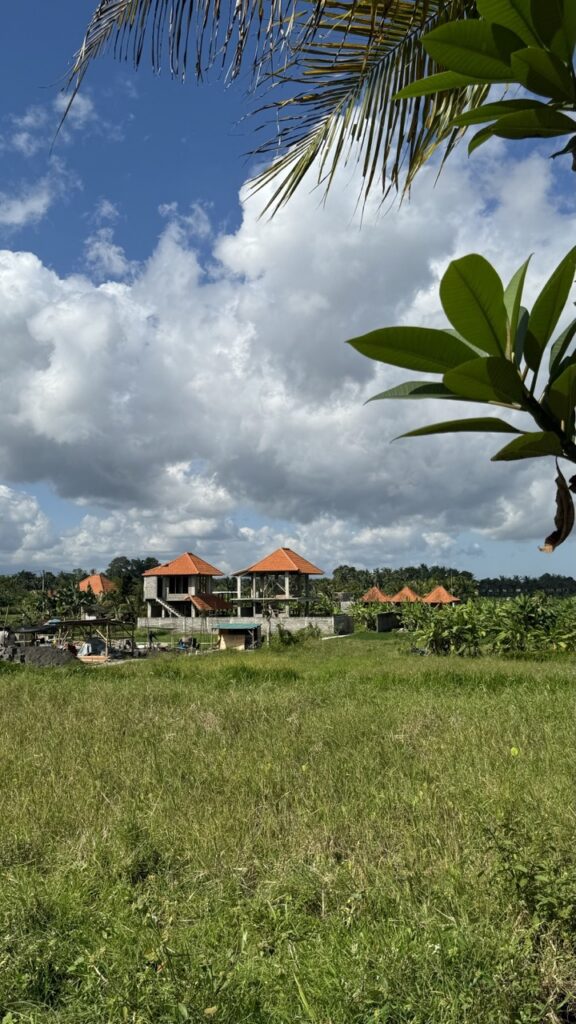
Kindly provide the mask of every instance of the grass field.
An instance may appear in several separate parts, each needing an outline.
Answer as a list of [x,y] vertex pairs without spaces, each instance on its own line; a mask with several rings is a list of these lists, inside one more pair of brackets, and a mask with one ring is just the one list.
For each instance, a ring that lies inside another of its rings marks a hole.
[[0,1022],[176,1024],[186,1020],[235,1024],[463,1024],[576,1022],[575,668],[572,663],[472,661],[410,657],[399,652],[396,640],[349,638],[276,651],[191,658],[168,657],[101,669],[33,671],[16,666],[0,666],[1,717],[0,964]]

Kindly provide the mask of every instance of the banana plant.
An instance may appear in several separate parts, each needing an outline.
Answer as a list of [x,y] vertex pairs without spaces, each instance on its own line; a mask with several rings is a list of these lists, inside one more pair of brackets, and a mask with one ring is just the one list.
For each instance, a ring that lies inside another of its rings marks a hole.
[[571,152],[576,170],[576,122],[571,115],[576,112],[576,73],[573,60],[576,43],[576,3],[572,0],[476,0],[478,17],[456,20],[440,25],[423,37],[422,44],[428,56],[445,70],[409,84],[394,95],[396,99],[404,101],[441,94],[459,88],[503,85],[507,94],[512,86],[520,86],[524,95],[494,100],[493,87],[484,102],[453,117],[449,126],[457,132],[474,125],[483,125],[470,141],[468,149],[472,151],[494,136],[509,139],[544,138],[570,136],[566,145],[553,156]]
[[[482,255],[470,254],[451,262],[440,283],[440,302],[451,326],[446,329],[403,326],[382,328],[348,341],[358,352],[377,361],[426,374],[437,378],[409,380],[374,396],[372,400],[426,399],[481,403],[529,415],[536,429],[523,430],[497,415],[448,420],[411,430],[401,437],[413,437],[460,432],[474,432],[514,435],[491,459],[495,461],[514,461],[550,456],[576,462],[576,347],[576,318],[554,336],[569,297],[576,272],[576,246],[565,255],[543,287],[530,312],[521,302],[530,258],[519,267],[506,287],[494,267]],[[558,466],[556,481],[556,527],[546,540],[542,550],[552,551],[568,537],[574,524],[574,507],[571,491],[576,491],[576,475],[567,482]]]

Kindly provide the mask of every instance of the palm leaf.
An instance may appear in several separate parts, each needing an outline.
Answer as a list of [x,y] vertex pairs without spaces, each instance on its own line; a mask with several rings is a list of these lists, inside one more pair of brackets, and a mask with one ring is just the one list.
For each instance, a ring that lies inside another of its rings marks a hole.
[[231,0],[224,8],[219,0],[101,0],[93,15],[70,75],[72,101],[92,60],[110,47],[118,59],[131,60],[136,67],[149,55],[153,68],[160,71],[165,55],[172,75],[184,78],[193,56],[195,76],[199,78],[219,60],[233,78],[249,58],[257,88],[280,93],[259,109],[274,111],[274,135],[254,152],[273,161],[254,181],[255,190],[273,183],[275,188],[266,206],[273,211],[286,202],[314,167],[318,183],[328,190],[338,167],[352,158],[361,163],[364,198],[376,184],[384,195],[390,187],[408,188],[416,172],[442,141],[447,141],[446,156],[461,133],[450,126],[454,116],[476,107],[486,96],[484,85],[462,88],[433,95],[392,102],[392,96],[403,87],[439,69],[419,44],[424,33],[448,20],[476,16],[475,0],[274,0]]
[[472,0],[450,0],[443,2],[416,0],[345,5],[335,0],[327,0],[314,35],[297,48],[283,69],[268,78],[274,86],[305,87],[293,96],[283,97],[267,106],[274,111],[275,135],[255,153],[276,158],[254,181],[255,190],[274,184],[275,188],[265,207],[273,212],[287,201],[314,167],[316,182],[327,192],[338,167],[352,159],[361,164],[362,192],[365,199],[376,184],[383,196],[392,188],[407,190],[418,170],[442,142],[447,142],[444,160],[460,136],[450,123],[459,113],[476,108],[487,95],[487,86],[473,86],[395,102],[390,98],[403,87],[438,70],[419,43],[423,34],[442,22],[476,12]]

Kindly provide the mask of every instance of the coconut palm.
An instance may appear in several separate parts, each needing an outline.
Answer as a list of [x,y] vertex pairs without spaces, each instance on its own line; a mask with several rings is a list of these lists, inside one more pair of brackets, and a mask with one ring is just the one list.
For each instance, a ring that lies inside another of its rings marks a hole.
[[397,90],[437,70],[437,66],[420,45],[422,35],[443,22],[476,16],[475,0],[271,0],[265,7],[260,0],[238,0],[223,7],[219,0],[101,0],[94,12],[73,65],[70,82],[73,87],[71,103],[91,62],[105,50],[137,66],[150,59],[154,70],[160,70],[166,56],[171,75],[183,79],[191,65],[198,79],[217,64],[224,68],[227,78],[232,80],[249,64],[256,97],[264,90],[268,100],[258,109],[269,111],[275,128],[270,138],[254,151],[272,161],[255,180],[255,187],[274,183],[268,206],[273,210],[287,201],[313,167],[321,187],[329,188],[337,167],[352,158],[361,164],[364,197],[375,187],[385,193],[390,186],[407,188],[415,173],[442,140],[451,148],[458,137],[449,122],[463,110],[473,108],[485,98],[486,86],[470,86],[441,93],[391,102]]

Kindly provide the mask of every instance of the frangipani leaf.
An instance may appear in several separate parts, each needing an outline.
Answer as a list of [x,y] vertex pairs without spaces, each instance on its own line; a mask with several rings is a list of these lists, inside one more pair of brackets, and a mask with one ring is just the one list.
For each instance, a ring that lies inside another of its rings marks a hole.
[[459,396],[481,402],[493,402],[523,408],[526,400],[526,392],[520,377],[513,364],[504,358],[489,357],[475,359],[463,364],[445,373],[444,382],[449,389]]
[[562,260],[542,289],[533,307],[529,320],[525,348],[525,360],[532,371],[538,371],[543,353],[554,331],[572,288],[576,271],[576,247],[574,247]]
[[516,80],[509,63],[513,50],[523,49],[523,41],[513,33],[506,29],[491,25],[487,22],[472,19],[462,21],[448,22],[438,27],[424,37],[422,44],[429,55],[439,64],[454,72],[488,82],[511,82]]
[[410,99],[464,87],[473,84],[483,84],[479,80],[448,71],[432,75],[414,82],[400,90],[391,99],[395,101],[405,99]]
[[521,306],[519,311],[518,322],[514,344],[514,360],[517,366],[520,367],[524,354],[524,350],[529,320],[529,312],[525,307]]
[[542,42],[562,61],[571,62],[576,42],[576,8],[572,0],[532,0],[532,18],[534,26]]
[[420,381],[408,381],[371,397],[368,402],[386,399],[423,398],[448,399],[455,400],[458,398],[451,392],[440,382]]
[[491,461],[514,461],[537,457],[551,456],[562,456],[562,446],[556,434],[549,432],[530,432],[515,439],[493,456]]
[[[518,324],[520,315],[522,294],[527,271],[531,257],[529,257],[516,272],[513,276],[504,292],[504,303],[506,310],[508,321],[508,333],[506,351],[507,358],[510,358],[517,350],[515,344],[517,338]],[[518,365],[520,360],[517,360]]]
[[569,486],[557,463],[557,472],[556,483],[557,487],[556,498],[555,530],[546,539],[540,550],[549,553],[566,540],[572,531],[575,518],[574,505]]
[[362,336],[349,340],[349,344],[364,355],[381,362],[422,372],[441,373],[470,359],[471,350],[466,344],[447,332],[430,328],[399,326],[379,329]]
[[539,41],[534,29],[531,14],[531,0],[477,0],[477,9],[480,16],[489,22],[501,25],[511,30],[528,45],[539,45]]
[[540,47],[535,46],[519,50],[511,55],[511,66],[515,80],[532,92],[552,99],[567,102],[573,101],[575,96],[574,85],[569,71],[565,64],[556,56]]
[[573,339],[576,334],[576,320],[575,318],[553,343],[550,353],[549,369],[550,377],[553,377],[559,368],[567,350]]
[[563,135],[572,134],[576,131],[576,121],[562,113],[545,106],[539,108],[515,112],[499,117],[492,126],[492,134],[498,137],[513,139],[558,137]]
[[[516,99],[484,104],[473,110],[467,111],[455,117],[452,123],[459,128],[477,124],[487,123],[507,114],[516,113],[535,109],[550,110],[546,103],[536,100],[527,98],[525,99]],[[576,130],[576,122],[573,129]]]
[[566,367],[546,388],[545,399],[548,407],[559,421],[569,424],[576,404],[576,365],[572,364]]
[[505,421],[495,417],[478,417],[462,420],[446,421],[416,429],[405,433],[394,439],[448,433],[463,432],[478,432],[509,433],[520,434],[524,433]]
[[501,355],[506,351],[507,331],[507,316],[504,301],[504,289],[501,279],[488,261],[480,255],[472,254],[451,262],[440,283],[440,298],[447,317],[461,335],[484,352],[491,355]]
[[493,127],[494,126],[490,125],[479,131],[473,136],[468,145],[468,155],[470,155],[478,148],[494,136]]

